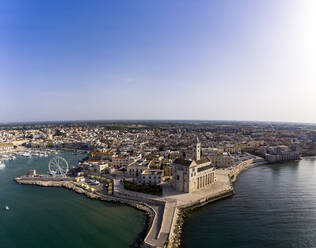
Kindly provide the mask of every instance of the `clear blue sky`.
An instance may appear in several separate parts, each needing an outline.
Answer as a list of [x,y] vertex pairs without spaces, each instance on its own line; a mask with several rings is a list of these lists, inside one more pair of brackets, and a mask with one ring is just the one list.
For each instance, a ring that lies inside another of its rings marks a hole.
[[316,2],[312,0],[264,0],[260,1],[244,0],[203,0],[199,1],[173,0],[101,1],[59,0],[1,0],[0,8],[0,121],[80,120],[87,119],[196,119],[219,120],[255,120],[316,122],[315,98],[316,94]]

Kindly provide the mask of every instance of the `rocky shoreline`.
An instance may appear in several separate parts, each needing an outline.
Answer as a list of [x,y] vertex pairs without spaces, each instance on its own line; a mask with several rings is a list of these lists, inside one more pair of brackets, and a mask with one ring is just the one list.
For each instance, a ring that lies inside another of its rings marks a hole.
[[[131,247],[146,247],[150,246],[144,241],[149,232],[150,229],[153,224],[156,214],[152,207],[144,201],[135,200],[123,197],[106,195],[94,192],[90,192],[80,187],[73,181],[51,181],[40,180],[33,178],[27,178],[19,177],[14,180],[20,184],[36,185],[44,187],[63,187],[85,195],[90,198],[109,202],[118,203],[130,206],[145,213],[146,217],[146,224],[143,230],[139,235],[137,239]],[[243,171],[252,167],[253,167],[252,163],[247,165],[238,167],[227,175],[231,187],[230,188],[217,193],[217,194],[191,203],[176,207],[170,232],[168,236],[168,247],[176,248],[180,246],[181,242],[182,227],[185,219],[189,212],[212,202],[231,196],[235,193],[232,184],[236,181],[239,174]]]
[[[192,206],[186,207],[180,208],[182,207],[178,207],[177,210],[176,215],[177,213],[176,221],[173,232],[172,236],[169,243],[168,248],[176,248],[180,247],[181,243],[182,227],[186,218],[190,212],[197,210],[205,205],[213,202],[219,200],[229,197],[235,194],[235,192],[233,188],[233,186],[231,191],[224,192],[216,197],[209,199],[206,201],[201,203],[193,204]],[[250,164],[241,167],[229,174],[229,177],[231,185],[235,182],[236,182],[240,173],[244,171],[253,167],[254,167],[254,164]]]
[[20,178],[15,178],[15,180],[18,184],[35,185],[43,187],[62,187],[71,190],[75,191],[77,193],[86,195],[88,198],[115,203],[123,204],[134,208],[141,211],[145,214],[146,218],[146,222],[145,226],[142,231],[139,235],[137,239],[131,247],[144,247],[144,239],[150,228],[154,219],[155,214],[152,210],[146,203],[138,202],[132,200],[120,198],[119,197],[102,195],[95,193],[89,192],[77,186],[73,182],[65,181],[51,181],[31,180],[27,180]]
[[194,205],[187,207],[182,207],[184,208],[178,207],[176,213],[177,215],[173,233],[169,243],[168,247],[172,248],[176,248],[180,247],[181,243],[182,228],[185,219],[189,213],[215,201],[222,200],[220,199],[226,198],[235,194],[235,193],[233,189],[225,192],[204,202],[194,204]]

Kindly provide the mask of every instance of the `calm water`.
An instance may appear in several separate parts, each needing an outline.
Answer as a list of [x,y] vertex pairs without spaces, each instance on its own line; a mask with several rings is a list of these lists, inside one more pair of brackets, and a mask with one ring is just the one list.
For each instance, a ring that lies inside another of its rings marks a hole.
[[[31,159],[20,157],[13,161],[5,161],[6,167],[4,170],[0,170],[0,247],[8,248],[15,247],[49,247],[53,248],[72,247],[80,248],[95,247],[128,247],[133,244],[144,227],[145,217],[143,213],[132,208],[121,205],[113,204],[89,199],[84,196],[62,188],[47,188],[35,186],[23,185],[19,185],[12,180],[13,178],[24,174],[30,169],[35,168],[39,172],[47,172],[48,161],[53,156],[46,158],[33,158]],[[70,153],[62,153],[61,155],[68,160],[69,164],[74,165],[74,163],[84,155],[73,155]],[[6,204],[10,207],[10,211],[3,211]]]
[[235,185],[236,194],[232,197],[210,204],[192,213],[185,219],[185,223],[183,229],[183,234],[182,247],[189,247],[232,248],[264,248],[268,247],[279,248],[311,248],[316,247],[316,162],[314,158],[309,158],[298,162],[291,162],[284,164],[278,164],[253,168],[242,173]]

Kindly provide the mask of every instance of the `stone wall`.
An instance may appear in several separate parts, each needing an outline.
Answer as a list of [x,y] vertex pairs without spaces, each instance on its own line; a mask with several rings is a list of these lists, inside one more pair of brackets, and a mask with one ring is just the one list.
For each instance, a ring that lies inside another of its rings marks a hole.
[[236,166],[235,167],[231,173],[230,171],[229,177],[232,183],[236,181],[238,177],[238,176],[243,170],[247,169],[252,165],[254,160],[253,159],[249,159],[249,160],[244,161],[240,163]]
[[222,191],[215,196],[207,196],[203,198],[198,202],[194,202],[183,205],[177,207],[173,219],[171,230],[169,235],[169,239],[168,248],[175,248],[180,247],[180,241],[182,230],[182,226],[184,222],[184,218],[187,212],[188,211],[196,209],[201,207],[209,203],[228,197],[234,194],[235,193],[232,187],[231,189]]

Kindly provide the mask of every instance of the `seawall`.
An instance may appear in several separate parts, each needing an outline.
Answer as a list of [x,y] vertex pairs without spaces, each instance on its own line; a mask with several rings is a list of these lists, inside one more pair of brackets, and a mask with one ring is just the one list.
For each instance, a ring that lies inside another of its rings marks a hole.
[[233,189],[233,184],[237,179],[239,175],[242,171],[246,170],[254,166],[252,158],[248,160],[244,161],[237,165],[232,171],[227,174],[227,177],[229,177],[230,189],[221,192],[214,196],[208,197],[203,198],[198,201],[189,204],[181,205],[176,208],[175,215],[172,228],[169,237],[169,241],[168,248],[175,248],[180,247],[181,241],[182,228],[184,221],[185,217],[188,212],[199,208],[205,205],[231,196],[235,194],[234,187]]
[[235,193],[232,187],[230,190],[226,190],[220,193],[215,196],[210,197],[206,197],[197,202],[194,202],[189,204],[181,205],[176,208],[174,217],[169,238],[168,248],[175,248],[180,246],[181,242],[182,226],[184,222],[184,216],[185,218],[187,212],[204,206],[205,205],[218,200],[231,196]]
[[159,199],[148,196],[148,198],[140,197],[136,198],[131,196],[116,192],[115,196],[102,194],[97,192],[90,192],[80,187],[80,185],[70,180],[52,180],[22,177],[15,178],[15,181],[20,184],[38,185],[44,187],[63,187],[85,195],[89,198],[117,203],[125,204],[143,211],[147,216],[147,225],[137,241],[137,247],[180,247],[182,228],[184,217],[188,211],[198,208],[215,201],[231,196],[235,193],[232,184],[243,170],[250,168],[252,165],[252,161],[248,160],[235,167],[234,170],[225,172],[225,174],[221,176],[225,178],[224,183],[220,184],[221,186],[214,191],[209,191],[193,196],[187,195],[194,200],[186,201],[179,201],[173,198],[163,197]]
[[130,206],[144,212],[147,217],[146,225],[136,241],[135,240],[135,245],[141,247],[145,247],[144,240],[152,225],[156,214],[151,206],[147,203],[113,196],[96,193],[89,192],[76,185],[75,183],[67,181],[44,181],[32,179],[15,178],[15,181],[20,184],[33,185],[44,187],[61,187],[75,191],[76,193],[83,194],[92,199],[95,199],[110,202],[122,204]]

